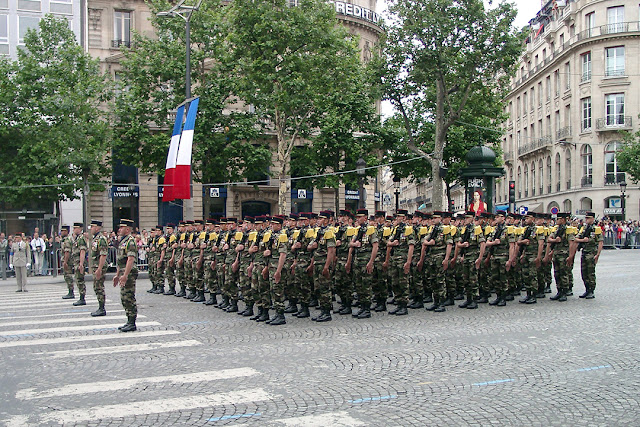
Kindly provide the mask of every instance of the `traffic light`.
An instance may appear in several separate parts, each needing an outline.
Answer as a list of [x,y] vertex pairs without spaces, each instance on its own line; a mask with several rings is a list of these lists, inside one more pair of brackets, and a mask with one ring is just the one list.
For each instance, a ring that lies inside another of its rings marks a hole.
[[452,199],[450,202],[450,212],[454,212],[455,210],[455,201]]
[[509,202],[510,204],[514,204],[516,201],[515,185],[515,181],[509,181]]

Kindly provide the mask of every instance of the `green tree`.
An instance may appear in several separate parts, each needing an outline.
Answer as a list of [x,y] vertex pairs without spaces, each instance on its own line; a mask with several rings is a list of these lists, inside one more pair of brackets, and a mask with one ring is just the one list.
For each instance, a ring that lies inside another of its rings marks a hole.
[[[0,197],[6,202],[18,205],[33,199],[56,201],[75,198],[90,183],[99,183],[106,173],[109,141],[109,130],[101,108],[109,89],[106,79],[100,72],[98,62],[83,51],[76,41],[67,20],[48,15],[40,21],[38,30],[29,30],[25,37],[25,47],[18,51],[18,59],[14,62],[3,60],[0,64],[2,77],[0,81],[1,116],[0,121],[0,154],[5,161],[0,171],[0,183],[11,188],[0,188]],[[93,185],[93,189],[101,189],[102,185]]]
[[[156,12],[171,8],[168,1],[154,0],[149,3],[152,10],[152,23],[156,31],[156,38],[135,34],[133,40],[134,49],[124,48],[117,83],[119,87],[114,109],[116,137],[114,147],[123,162],[138,167],[144,172],[164,173],[175,109],[185,98],[186,47],[184,37],[184,21],[178,18],[156,17]],[[205,183],[219,183],[239,181],[270,162],[270,153],[263,144],[255,144],[261,138],[255,114],[241,109],[227,113],[225,109],[239,100],[234,96],[235,85],[222,51],[227,8],[222,8],[217,1],[204,2],[191,19],[191,55],[193,96],[199,96],[200,100],[194,135],[192,165],[195,180]]]
[[[316,147],[325,146],[335,148],[327,137],[338,133],[349,139],[357,124],[346,125],[343,121],[350,113],[345,114],[339,107],[355,93],[351,86],[359,67],[356,43],[343,27],[337,24],[334,7],[321,0],[303,0],[295,7],[290,7],[287,0],[235,0],[230,6],[228,49],[230,54],[228,63],[234,64],[233,74],[236,81],[236,93],[243,101],[253,105],[265,124],[264,133],[273,135],[277,145],[276,158],[279,168],[276,175],[279,181],[279,197],[278,202],[280,214],[288,211],[286,197],[290,189],[289,177],[291,170],[290,158],[295,146],[310,138],[320,129],[322,135],[315,139]],[[325,161],[314,157],[322,171]],[[325,184],[336,186],[336,181],[326,179]],[[345,158],[344,149],[340,157]]]
[[629,174],[635,182],[640,181],[640,130],[634,133],[628,132],[623,133],[623,145],[620,151],[616,152],[616,158],[621,169]]
[[[511,26],[517,12],[511,3],[503,2],[492,8],[485,8],[482,0],[391,0],[389,6],[394,25],[389,28],[383,48],[380,77],[384,92],[402,118],[406,133],[406,147],[430,162],[433,181],[433,205],[435,209],[442,209],[442,181],[440,173],[450,129],[461,119],[472,97],[481,97],[486,105],[499,105],[518,57],[522,49],[522,36]],[[432,146],[422,137],[429,134],[428,127],[432,127]]]

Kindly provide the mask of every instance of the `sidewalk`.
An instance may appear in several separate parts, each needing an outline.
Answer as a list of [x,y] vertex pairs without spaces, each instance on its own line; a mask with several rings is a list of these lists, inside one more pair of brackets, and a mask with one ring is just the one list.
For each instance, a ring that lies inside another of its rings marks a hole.
[[[56,276],[36,276],[28,277],[27,282],[27,289],[29,290],[31,286],[35,286],[49,284],[63,284],[65,283],[63,274]],[[17,288],[17,285],[15,277],[7,277],[7,280],[0,279],[0,288],[9,287],[13,287]],[[144,271],[139,273],[137,281],[148,279],[148,272]],[[105,280],[105,283],[112,281],[115,274],[113,273],[107,273]],[[93,282],[93,276],[88,274],[85,277],[85,282],[88,283]]]

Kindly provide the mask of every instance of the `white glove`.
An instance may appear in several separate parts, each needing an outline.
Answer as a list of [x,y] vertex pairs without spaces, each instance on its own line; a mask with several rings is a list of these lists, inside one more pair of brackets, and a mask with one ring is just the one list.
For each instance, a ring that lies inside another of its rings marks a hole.
[[27,263],[26,266],[27,269],[30,268],[31,264],[29,263]]
[[12,269],[13,269],[13,265],[11,264],[9,264],[9,268]]

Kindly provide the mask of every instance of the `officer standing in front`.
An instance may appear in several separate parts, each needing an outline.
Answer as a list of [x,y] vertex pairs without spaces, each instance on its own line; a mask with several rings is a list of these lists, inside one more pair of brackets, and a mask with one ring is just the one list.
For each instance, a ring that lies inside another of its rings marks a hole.
[[74,290],[74,281],[71,263],[71,253],[73,244],[71,236],[69,234],[71,226],[65,225],[61,227],[61,246],[63,253],[63,262],[62,267],[64,278],[68,288],[68,294],[62,297],[62,299],[75,299]]
[[90,226],[93,237],[91,245],[91,257],[93,265],[93,286],[99,306],[97,310],[91,313],[92,317],[106,316],[105,303],[105,290],[104,285],[107,268],[106,260],[108,252],[108,243],[106,237],[101,233],[102,222],[97,220],[92,220]]
[[119,229],[118,233],[121,239],[118,245],[117,256],[117,271],[113,283],[114,287],[120,286],[121,301],[127,317],[127,323],[117,329],[123,332],[128,332],[136,330],[137,307],[135,295],[136,285],[136,280],[138,275],[137,258],[138,254],[137,247],[135,240],[131,233],[133,228],[134,222],[128,219],[122,219],[119,225]]
[[594,293],[596,286],[596,281],[595,268],[601,252],[603,248],[603,237],[601,227],[595,225],[595,214],[592,212],[586,212],[585,217],[586,224],[580,231],[575,239],[576,244],[572,246],[570,255],[567,261],[567,266],[572,267],[575,254],[579,247],[582,249],[581,266],[581,273],[585,288],[585,292],[579,298],[590,299],[595,298]]

